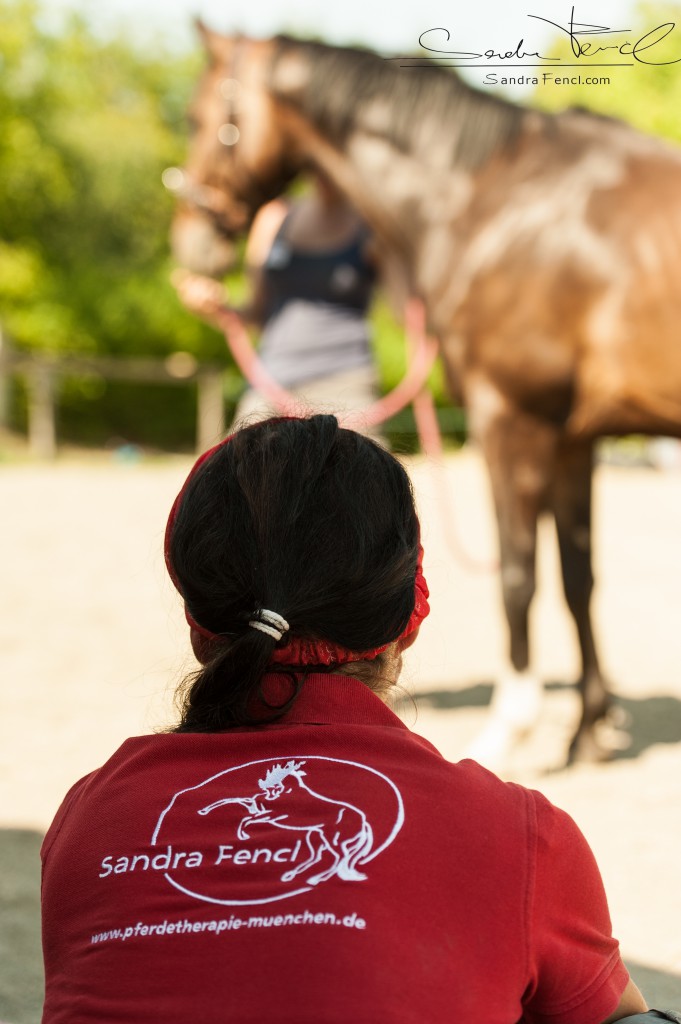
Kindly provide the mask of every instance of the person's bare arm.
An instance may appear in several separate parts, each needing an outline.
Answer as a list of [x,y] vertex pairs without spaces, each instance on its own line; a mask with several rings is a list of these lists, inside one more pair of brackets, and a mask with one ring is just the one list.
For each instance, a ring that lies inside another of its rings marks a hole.
[[619,1004],[616,1010],[601,1024],[610,1024],[632,1015],[639,1013],[645,1013],[648,1009],[646,1002],[635,983],[630,979],[623,993]]
[[264,265],[275,238],[289,210],[289,204],[284,200],[279,198],[272,201],[261,208],[256,215],[247,242],[245,254],[246,270],[250,287],[251,298],[248,309],[248,316],[243,317],[261,327],[267,318],[269,302],[264,271]]

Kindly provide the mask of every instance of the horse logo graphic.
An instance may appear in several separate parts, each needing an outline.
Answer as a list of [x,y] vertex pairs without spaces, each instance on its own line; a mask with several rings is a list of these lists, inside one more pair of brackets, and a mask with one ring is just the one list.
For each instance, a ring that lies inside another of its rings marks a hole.
[[322,860],[325,850],[334,858],[329,867],[305,878],[306,883],[313,886],[330,879],[335,875],[346,881],[364,881],[367,876],[355,867],[372,851],[373,833],[364,813],[349,803],[328,798],[315,791],[304,780],[307,773],[302,769],[307,762],[290,760],[284,765],[274,764],[258,782],[260,793],[250,796],[219,799],[200,809],[197,814],[206,815],[219,808],[231,804],[241,804],[246,811],[237,828],[237,837],[242,840],[250,839],[249,829],[254,825],[271,824],[278,828],[304,833],[309,855],[305,861],[282,875],[281,880],[287,883],[299,875],[305,875]]
[[293,899],[330,881],[339,884],[366,882],[372,862],[393,844],[404,823],[404,804],[399,789],[387,775],[372,766],[354,761],[289,750],[284,754],[234,764],[175,792],[160,814],[150,841],[168,861],[163,877],[174,888],[193,899],[225,906],[252,906]]

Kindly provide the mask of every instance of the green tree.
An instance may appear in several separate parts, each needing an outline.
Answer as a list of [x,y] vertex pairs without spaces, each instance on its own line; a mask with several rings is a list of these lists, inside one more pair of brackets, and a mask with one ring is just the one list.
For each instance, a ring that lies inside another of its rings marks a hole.
[[[141,49],[126,37],[99,39],[80,16],[73,16],[54,32],[44,30],[39,0],[0,0],[0,240],[0,321],[18,348],[58,355],[163,356],[180,349],[200,359],[232,365],[221,336],[182,310],[168,281],[170,266],[168,232],[175,202],[160,185],[163,168],[182,162],[186,150],[185,109],[204,60],[199,50],[187,55]],[[61,396],[61,433],[100,442],[112,435],[160,444],[192,443],[193,397],[190,390],[112,384],[91,378],[65,382]],[[374,316],[379,363],[386,387],[395,386],[403,364],[399,341],[403,333],[380,304]],[[238,273],[229,283],[235,293],[243,283]],[[437,397],[442,398],[441,379],[435,374]],[[240,379],[235,370],[232,379],[237,390]]]
[[12,3],[2,0],[0,10],[4,30],[0,42],[0,299],[3,321],[19,346],[59,352],[165,353],[180,345],[200,355],[217,354],[210,332],[202,331],[190,317],[180,318],[167,278],[168,230],[173,202],[160,185],[161,169],[183,157],[183,110],[196,73],[196,59],[140,54],[127,39],[96,40],[80,17],[73,17],[58,37],[41,30],[37,5],[27,0]]
[[[127,38],[98,39],[80,16],[72,16],[57,33],[42,28],[39,5],[31,0],[0,0],[0,235],[0,320],[16,348],[57,354],[103,354],[163,357],[175,350],[188,351],[201,360],[228,360],[221,337],[181,309],[168,279],[171,265],[168,234],[174,203],[160,183],[163,168],[182,161],[186,147],[185,109],[202,61],[198,52],[184,56],[162,51],[143,52]],[[64,416],[86,434],[89,419],[93,421],[93,440],[112,432],[143,439],[150,432],[159,441],[170,426],[170,442],[177,442],[177,432],[168,421],[180,420],[185,434],[192,429],[192,400],[189,392],[78,381],[66,383],[61,403]],[[96,406],[87,399],[96,393],[101,397]]]

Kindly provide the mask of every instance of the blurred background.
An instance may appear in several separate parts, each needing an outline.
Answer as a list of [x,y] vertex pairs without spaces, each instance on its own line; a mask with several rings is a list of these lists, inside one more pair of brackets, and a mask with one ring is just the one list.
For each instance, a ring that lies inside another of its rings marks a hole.
[[[186,143],[185,109],[203,60],[191,20],[197,8],[188,1],[78,3],[61,0],[0,0],[0,321],[1,341],[0,426],[21,437],[33,433],[33,447],[49,453],[54,432],[62,443],[108,447],[134,453],[137,449],[188,450],[196,443],[198,377],[220,371],[228,419],[243,385],[220,335],[182,310],[169,283],[168,229],[174,200],[159,184],[164,167],[182,162]],[[526,49],[558,52],[568,41],[547,22],[530,18],[524,5],[496,0],[457,10],[437,4],[394,3],[388,16],[357,2],[323,7],[310,1],[284,5],[273,1],[252,5],[234,21],[222,3],[205,3],[197,10],[214,28],[265,35],[288,30],[334,42],[367,44],[385,53],[418,53],[419,34],[435,26],[448,27],[459,49],[512,48],[524,37]],[[575,103],[627,118],[638,127],[677,140],[681,134],[681,63],[659,67],[614,68],[610,86],[522,86],[505,90],[516,100],[553,109]],[[652,26],[678,14],[679,6],[639,5],[621,0],[593,5],[578,17],[615,28]],[[405,370],[401,333],[380,297],[373,313],[378,366],[384,389],[393,386]],[[438,371],[432,382],[444,432],[459,441],[466,430],[462,415],[448,405]],[[542,1],[540,16],[565,24],[571,8],[560,0]],[[407,446],[414,425],[408,410],[386,429]],[[13,438],[2,434],[0,456],[9,457]],[[468,79],[479,86],[484,70],[467,70]],[[239,274],[230,283],[233,295],[239,296]]]
[[[178,602],[165,576],[160,552],[165,518],[200,436],[202,386],[218,382],[228,422],[244,385],[220,334],[183,310],[171,285],[168,234],[174,201],[160,184],[163,169],[183,162],[187,139],[185,109],[204,61],[191,19],[199,13],[213,29],[265,36],[284,31],[342,44],[365,44],[385,54],[416,53],[421,32],[442,25],[460,50],[513,49],[522,37],[527,50],[564,54],[565,36],[530,13],[566,25],[572,5],[561,0],[484,0],[469,6],[398,0],[382,10],[359,0],[323,5],[314,0],[258,0],[236,16],[222,0],[102,0],[95,2],[0,0],[0,569],[0,1022],[38,1024],[42,997],[38,902],[40,841],[68,785],[106,759],[126,736],[170,724],[173,686],[192,664]],[[556,773],[578,706],[568,682],[577,675],[577,655],[562,601],[553,536],[542,532],[533,657],[549,689],[540,735],[510,764],[508,776],[541,789],[574,815],[597,853],[611,900],[615,929],[636,979],[655,1003],[681,1007],[681,880],[678,865],[681,794],[681,544],[681,478],[676,447],[652,460],[648,444],[635,438],[617,444],[597,476],[595,616],[607,671],[633,724],[629,743],[611,763]],[[441,525],[438,488],[417,453],[412,413],[407,409],[386,426],[388,436],[409,458],[421,506],[433,607],[427,643],[414,649],[406,677],[417,701],[405,703],[405,719],[453,758],[480,727],[505,650],[497,575],[472,575],[450,559]],[[668,40],[669,65],[612,69],[610,86],[509,86],[498,91],[517,102],[554,110],[576,104],[625,118],[640,129],[681,143],[681,27]],[[461,531],[474,555],[493,561],[495,538],[486,478],[476,455],[464,448],[446,467]],[[648,27],[679,19],[681,4],[642,4],[627,0],[592,0],[575,6],[575,19],[643,34]],[[380,296],[371,314],[382,390],[393,387],[405,370],[403,331]],[[452,452],[465,440],[465,418],[448,402],[438,367],[430,379],[441,427]],[[238,269],[228,281],[235,299],[246,285]],[[484,72],[470,69],[466,80],[480,88]],[[667,474],[644,467],[653,461],[673,467]]]

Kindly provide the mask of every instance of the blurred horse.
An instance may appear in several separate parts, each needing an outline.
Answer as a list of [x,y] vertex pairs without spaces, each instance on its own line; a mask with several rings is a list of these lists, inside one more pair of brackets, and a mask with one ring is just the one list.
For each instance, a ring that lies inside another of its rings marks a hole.
[[595,437],[633,433],[681,436],[681,157],[677,151],[615,120],[573,109],[557,115],[538,112],[471,89],[452,73],[434,65],[412,69],[368,52],[279,37],[262,41],[221,36],[199,26],[210,59],[190,109],[195,131],[185,169],[175,171],[173,185],[181,201],[173,225],[174,253],[179,262],[201,273],[219,273],[230,263],[232,238],[245,233],[258,206],[280,193],[303,168],[314,166],[335,181],[374,229],[394,286],[423,297],[431,330],[438,336],[453,398],[466,406],[470,433],[479,442],[489,468],[498,522],[503,596],[510,632],[511,671],[496,685],[490,722],[473,753],[490,763],[536,720],[541,687],[529,671],[528,611],[535,589],[535,553],[538,515],[546,510],[555,516],[566,600],[575,621],[581,654],[581,715],[568,758],[606,757],[595,728],[607,715],[612,701],[601,672],[589,616],[592,590],[591,511],[592,454]]

